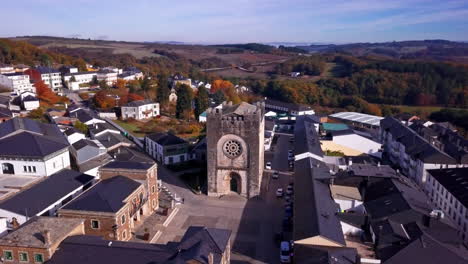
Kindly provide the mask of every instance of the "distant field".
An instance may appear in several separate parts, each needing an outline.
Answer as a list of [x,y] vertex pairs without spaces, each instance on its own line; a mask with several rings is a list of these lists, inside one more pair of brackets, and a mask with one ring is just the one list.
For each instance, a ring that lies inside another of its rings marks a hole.
[[59,47],[65,47],[73,49],[83,48],[94,49],[108,49],[112,50],[112,53],[117,54],[130,54],[135,57],[139,59],[146,57],[155,57],[160,55],[153,53],[153,49],[149,48],[145,45],[129,44],[121,44],[119,43],[103,45],[83,44],[68,43],[58,42],[53,42],[43,45],[39,46],[42,48]]

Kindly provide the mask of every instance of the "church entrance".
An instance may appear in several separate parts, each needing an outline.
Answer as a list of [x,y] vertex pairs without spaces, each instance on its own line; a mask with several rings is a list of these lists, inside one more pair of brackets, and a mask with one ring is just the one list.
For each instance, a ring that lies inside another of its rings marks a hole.
[[230,191],[235,192],[239,194],[241,193],[241,178],[239,174],[235,172],[231,172],[230,175]]

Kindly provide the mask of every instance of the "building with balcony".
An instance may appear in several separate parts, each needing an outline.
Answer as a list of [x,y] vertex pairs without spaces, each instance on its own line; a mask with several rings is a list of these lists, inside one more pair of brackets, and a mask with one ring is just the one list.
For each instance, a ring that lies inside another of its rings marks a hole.
[[159,116],[160,114],[160,110],[159,103],[152,102],[151,100],[141,100],[137,101],[134,101],[126,104],[126,105],[121,107],[122,119],[127,119],[132,118],[138,120],[146,119]]
[[30,80],[30,76],[21,72],[15,73],[17,72],[13,73],[8,73],[0,74],[0,85],[10,89],[13,94],[19,95],[25,92],[30,92],[35,93],[36,91],[35,87],[32,84]]
[[[108,179],[102,180],[86,191],[68,203],[58,211],[59,217],[85,219],[85,234],[101,236],[105,239],[125,241],[130,239],[134,230],[141,222],[141,218],[144,213],[143,207],[152,207],[149,200],[142,183],[124,176],[116,176]],[[154,204],[155,209],[158,204]]]

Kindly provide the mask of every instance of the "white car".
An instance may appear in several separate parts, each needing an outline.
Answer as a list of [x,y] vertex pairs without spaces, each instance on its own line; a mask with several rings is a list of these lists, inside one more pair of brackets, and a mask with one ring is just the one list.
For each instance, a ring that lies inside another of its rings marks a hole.
[[271,162],[267,162],[265,166],[266,169],[271,170]]
[[276,196],[278,197],[282,197],[284,193],[284,192],[282,188],[278,188],[276,192]]
[[287,241],[282,241],[280,245],[280,262],[283,263],[291,263],[291,255],[290,257],[291,252],[290,243]]
[[274,179],[278,179],[279,178],[279,174],[278,171],[276,171],[272,174],[272,178]]

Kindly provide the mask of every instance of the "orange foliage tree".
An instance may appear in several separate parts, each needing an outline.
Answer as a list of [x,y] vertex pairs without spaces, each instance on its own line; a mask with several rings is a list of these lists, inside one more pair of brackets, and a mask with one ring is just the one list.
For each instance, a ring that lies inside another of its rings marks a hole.
[[143,100],[144,100],[144,97],[140,95],[132,93],[129,93],[128,96],[128,102]]
[[43,81],[39,81],[34,84],[34,85],[36,89],[36,93],[38,98],[43,101],[49,104],[55,104],[59,102],[60,102],[60,97],[55,94]]
[[211,92],[213,93],[219,90],[225,91],[226,90],[232,87],[234,87],[234,85],[229,81],[219,79],[212,82]]
[[102,91],[97,92],[94,97],[94,102],[97,107],[100,108],[106,109],[115,107],[115,99],[109,96],[109,94],[104,90],[100,90]]

